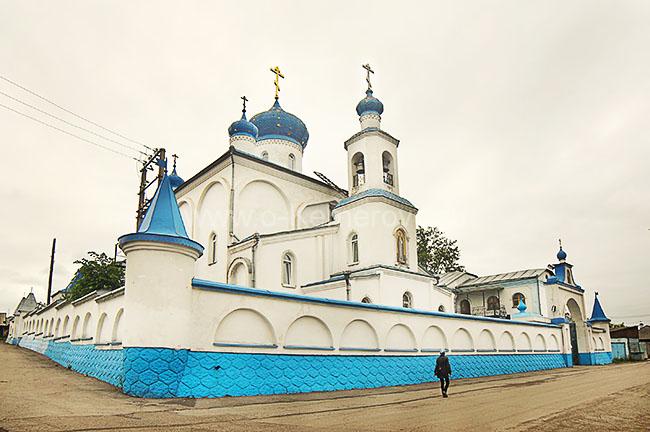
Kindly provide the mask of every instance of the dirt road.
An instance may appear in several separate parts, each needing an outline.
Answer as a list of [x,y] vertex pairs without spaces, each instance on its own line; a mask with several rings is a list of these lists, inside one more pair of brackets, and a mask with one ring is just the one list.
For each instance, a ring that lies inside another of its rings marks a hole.
[[650,362],[593,367],[584,367],[498,377],[452,381],[449,399],[442,399],[435,384],[356,391],[244,398],[151,400],[128,397],[109,385],[67,370],[37,353],[0,343],[0,431],[307,431],[464,431],[468,430],[549,431],[650,431]]

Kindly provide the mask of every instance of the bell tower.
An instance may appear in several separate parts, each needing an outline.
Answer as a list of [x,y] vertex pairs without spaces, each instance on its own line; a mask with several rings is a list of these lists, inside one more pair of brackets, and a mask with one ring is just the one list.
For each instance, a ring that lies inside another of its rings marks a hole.
[[397,148],[400,141],[381,129],[381,116],[384,110],[383,103],[373,95],[370,77],[374,72],[368,64],[362,66],[366,71],[366,78],[367,84],[366,97],[357,104],[356,110],[359,117],[361,130],[345,142],[345,148],[348,154],[348,171],[349,190],[352,195],[372,189],[377,189],[399,194],[399,179],[397,165]]

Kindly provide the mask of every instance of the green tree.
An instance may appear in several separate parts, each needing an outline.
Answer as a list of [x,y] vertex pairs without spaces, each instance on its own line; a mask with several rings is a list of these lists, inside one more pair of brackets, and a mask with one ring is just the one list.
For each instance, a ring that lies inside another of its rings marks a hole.
[[463,271],[465,267],[458,263],[460,256],[460,251],[456,240],[452,240],[444,236],[444,232],[440,231],[437,227],[424,227],[418,226],[417,231],[417,239],[418,261],[420,266],[429,272],[437,275],[453,271]]
[[81,264],[66,293],[66,298],[71,301],[82,297],[87,294],[96,290],[114,290],[124,285],[124,265],[107,256],[104,252],[100,254],[91,250],[88,254],[90,258],[83,258],[74,262],[74,264]]

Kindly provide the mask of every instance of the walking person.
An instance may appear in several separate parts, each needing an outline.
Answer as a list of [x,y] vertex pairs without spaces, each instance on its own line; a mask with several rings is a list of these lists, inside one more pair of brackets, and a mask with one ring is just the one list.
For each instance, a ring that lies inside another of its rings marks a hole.
[[442,349],[439,356],[436,361],[435,371],[434,372],[435,376],[439,378],[441,386],[442,398],[448,398],[447,391],[450,383],[449,377],[452,372],[449,360],[446,354],[444,349]]

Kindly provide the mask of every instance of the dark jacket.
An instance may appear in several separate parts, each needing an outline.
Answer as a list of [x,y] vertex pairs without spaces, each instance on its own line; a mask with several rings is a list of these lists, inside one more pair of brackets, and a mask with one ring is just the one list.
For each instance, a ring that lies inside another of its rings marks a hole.
[[438,378],[449,377],[452,372],[449,360],[447,356],[439,356],[436,361],[436,364],[434,373]]

